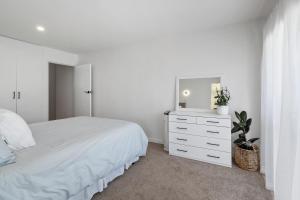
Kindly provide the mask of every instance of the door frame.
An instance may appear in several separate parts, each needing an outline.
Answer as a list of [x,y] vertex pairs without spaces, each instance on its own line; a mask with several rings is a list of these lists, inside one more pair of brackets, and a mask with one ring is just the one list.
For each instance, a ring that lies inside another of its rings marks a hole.
[[[46,75],[47,83],[47,89],[48,87],[47,94],[48,98],[47,99],[47,121],[49,121],[49,112],[50,114],[49,106],[50,102],[49,101],[49,83],[49,70],[50,66],[48,65],[52,64],[63,65],[69,66],[74,68],[79,66],[81,65],[71,65],[67,63],[59,62],[48,60],[47,65],[47,77]],[[93,96],[93,88],[92,81],[93,83],[92,76],[92,70],[93,72],[92,64],[87,64],[90,68],[90,72],[89,77],[90,75],[90,86],[91,90],[90,97],[90,110],[89,114],[91,118],[93,115],[93,100],[92,102]],[[83,63],[82,65],[84,65]]]
[[47,121],[51,120],[50,119],[49,115],[50,113],[50,109],[49,111],[50,105],[50,100],[49,102],[50,95],[49,97],[50,93],[50,86],[49,88],[50,84],[49,85],[50,81],[49,83],[50,79],[49,81],[50,69],[50,64],[58,65],[62,65],[70,67],[73,67],[74,69],[75,66],[65,63],[53,61],[49,60],[47,63],[47,77],[46,75],[47,79]]

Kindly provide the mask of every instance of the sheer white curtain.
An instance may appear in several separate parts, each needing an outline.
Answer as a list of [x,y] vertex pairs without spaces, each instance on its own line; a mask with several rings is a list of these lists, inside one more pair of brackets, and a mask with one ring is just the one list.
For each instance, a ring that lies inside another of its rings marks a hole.
[[275,192],[275,200],[300,200],[300,0],[283,0],[280,1],[268,20],[264,32],[264,40],[262,70],[262,103],[261,107],[262,133],[262,157],[264,162],[266,177],[266,187],[270,189],[273,188]]

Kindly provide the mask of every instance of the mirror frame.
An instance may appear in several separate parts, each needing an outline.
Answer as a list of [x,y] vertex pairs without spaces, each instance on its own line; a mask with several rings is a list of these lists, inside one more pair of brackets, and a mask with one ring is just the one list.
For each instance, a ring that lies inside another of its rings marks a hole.
[[220,78],[220,83],[222,88],[222,76],[220,75],[210,75],[208,76],[177,76],[176,79],[176,108],[175,106],[176,111],[182,111],[199,112],[204,112],[215,113],[216,111],[211,109],[199,108],[180,108],[179,105],[179,81],[182,79],[191,79],[208,78]]

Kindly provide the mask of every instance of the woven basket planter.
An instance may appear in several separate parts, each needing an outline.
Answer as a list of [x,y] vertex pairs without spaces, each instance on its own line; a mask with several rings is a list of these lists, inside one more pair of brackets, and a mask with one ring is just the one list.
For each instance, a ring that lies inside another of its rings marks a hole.
[[245,170],[252,171],[257,171],[259,168],[259,150],[257,146],[255,144],[254,146],[254,150],[249,150],[243,149],[237,146],[235,148],[235,152],[234,156],[236,164],[241,168]]

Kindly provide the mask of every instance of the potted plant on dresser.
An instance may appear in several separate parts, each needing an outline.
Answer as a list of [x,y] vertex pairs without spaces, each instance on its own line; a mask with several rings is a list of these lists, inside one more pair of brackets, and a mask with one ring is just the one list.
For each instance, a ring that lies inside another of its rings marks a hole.
[[239,133],[237,139],[233,142],[236,144],[235,149],[234,158],[237,165],[241,168],[250,171],[257,171],[259,167],[259,150],[258,146],[253,143],[259,139],[260,138],[254,138],[247,140],[246,134],[249,132],[251,123],[252,123],[252,119],[251,118],[247,119],[247,113],[244,111],[240,112],[242,113],[235,112],[235,115],[238,120],[238,122],[233,122],[233,127],[231,131],[233,133]]
[[223,87],[219,90],[216,90],[216,94],[217,94],[215,97],[216,101],[215,105],[219,106],[217,108],[217,113],[221,115],[227,115],[229,111],[228,102],[229,104],[230,97],[230,93],[228,89]]

